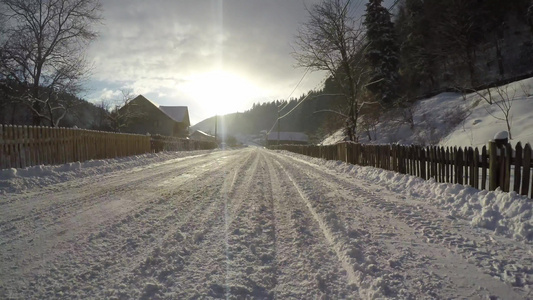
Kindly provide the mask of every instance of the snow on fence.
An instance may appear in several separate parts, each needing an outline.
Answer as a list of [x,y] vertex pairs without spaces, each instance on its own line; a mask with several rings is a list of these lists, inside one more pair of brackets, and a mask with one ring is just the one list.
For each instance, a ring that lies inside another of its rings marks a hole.
[[70,162],[121,157],[151,152],[150,136],[131,134],[123,134],[80,129],[25,126],[0,125],[0,169],[11,168],[23,168],[36,165],[47,164],[61,164]]
[[523,147],[519,142],[513,150],[511,145],[499,146],[494,142],[490,142],[488,146],[484,146],[480,149],[468,147],[463,148],[449,147],[406,145],[368,145],[353,143],[340,143],[335,145],[321,146],[282,145],[269,147],[273,149],[284,150],[319,158],[330,160],[340,160],[353,164],[364,166],[371,166],[420,177],[426,179],[433,178],[438,182],[464,184],[480,189],[494,190],[499,187],[504,191],[512,191],[533,198],[533,168],[532,149],[529,143]]

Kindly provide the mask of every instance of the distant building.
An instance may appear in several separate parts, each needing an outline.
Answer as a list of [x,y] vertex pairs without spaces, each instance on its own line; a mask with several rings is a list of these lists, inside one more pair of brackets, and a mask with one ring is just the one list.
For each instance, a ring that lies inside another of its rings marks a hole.
[[125,123],[121,129],[122,132],[142,134],[158,134],[166,136],[184,137],[188,137],[188,129],[190,125],[189,115],[187,106],[159,106],[141,95],[139,95],[124,106],[118,112],[125,116]]
[[[279,132],[279,144],[299,144],[303,145],[308,144],[309,140],[308,136],[306,134],[299,132]],[[274,145],[278,144],[278,132],[271,132],[267,137],[267,145]]]
[[204,141],[215,142],[215,137],[204,132],[199,130],[195,130],[189,137],[193,140]]

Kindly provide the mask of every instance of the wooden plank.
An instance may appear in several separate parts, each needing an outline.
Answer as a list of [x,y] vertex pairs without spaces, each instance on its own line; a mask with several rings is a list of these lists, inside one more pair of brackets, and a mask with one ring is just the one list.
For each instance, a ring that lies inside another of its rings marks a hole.
[[510,191],[511,166],[511,163],[513,150],[511,144],[508,143],[505,147],[505,152],[506,154],[504,167],[505,167],[504,188],[505,193]]
[[458,184],[463,184],[464,182],[464,168],[464,153],[462,147],[459,147],[457,153],[457,157],[458,157],[457,161],[458,179]]
[[436,164],[435,166],[437,175],[437,182],[443,182],[443,155],[441,151],[441,147],[437,146],[435,146]]
[[46,127],[42,127],[43,132],[44,140],[45,158],[46,156],[45,164],[50,165],[48,164],[53,164],[53,155],[51,137],[52,139],[52,133],[50,129]]
[[26,168],[26,141],[25,130],[24,126],[17,126],[17,130],[19,149],[18,148],[19,153],[18,153],[20,165],[21,168]]
[[475,185],[475,183],[474,183],[477,179],[474,174],[474,152],[472,147],[468,147],[468,173],[469,185],[472,187],[476,186]]
[[51,134],[51,139],[52,159],[52,164],[61,164],[60,151],[60,146],[58,134],[58,129],[54,127],[50,128]]
[[32,159],[31,140],[30,133],[31,135],[31,128],[28,126],[24,126],[25,146],[25,158],[27,166],[33,166]]
[[489,189],[490,191],[494,191],[499,185],[499,169],[500,167],[498,161],[498,156],[497,152],[498,150],[495,142],[490,140],[488,149],[489,161]]
[[446,182],[446,150],[444,147],[440,147],[440,154],[441,162],[440,164],[441,168],[441,182]]
[[420,152],[420,169],[421,175],[420,177],[426,180],[427,180],[426,163],[426,153],[424,148],[422,147],[419,148]]
[[406,174],[406,150],[404,145],[400,146],[400,171],[402,174]]
[[[522,152],[522,147],[520,142],[518,142],[515,148],[514,170],[514,174],[513,189],[516,193],[520,193],[520,189],[522,168],[522,159],[523,161]],[[529,172],[529,167],[527,171]],[[524,168],[525,172],[526,168]]]
[[468,148],[466,147],[464,147],[463,151],[462,162],[462,166],[461,171],[464,185],[469,185],[469,167]]
[[412,157],[413,175],[419,177],[420,177],[419,168],[419,158],[418,147],[417,149],[416,145],[412,145]]
[[418,159],[416,151],[416,147],[414,145],[410,145],[410,149],[411,155],[410,157],[411,161],[411,174],[414,176],[418,176],[418,172],[417,163]]
[[38,165],[42,164],[42,155],[41,138],[41,134],[39,126],[34,126],[33,129],[33,134],[34,140],[33,145],[35,148],[35,161],[34,165]]
[[505,164],[507,155],[505,147],[500,147],[499,150],[498,163],[499,167],[498,180],[498,185],[502,191],[505,191],[505,186],[506,168]]
[[15,158],[15,168],[22,168],[23,166],[23,158],[21,154],[22,154],[23,150],[23,138],[21,135],[21,126],[17,125],[16,125],[14,126],[13,127],[13,131],[14,151],[13,155]]
[[32,166],[36,165],[35,160],[35,156],[34,137],[34,127],[32,126],[28,126],[26,130],[27,130],[28,138],[28,144],[27,142],[28,150],[28,162],[30,166]]
[[62,129],[60,128],[54,128],[55,134],[56,145],[57,153],[57,164],[64,164],[65,162],[65,158],[63,144]]
[[392,170],[399,173],[399,167],[400,169],[399,162],[399,145],[395,144],[396,145],[391,145],[392,153],[391,152],[392,158],[391,156],[392,161],[391,162],[392,166]]
[[[533,198],[533,180],[532,180],[530,188],[530,193],[529,198]],[[527,156],[531,159],[531,155]],[[529,165],[532,167],[533,167],[531,164]]]
[[430,147],[425,147],[426,155],[426,169],[427,175],[426,173],[427,179],[433,178],[433,170],[432,166],[433,160],[433,154]]
[[438,169],[438,154],[436,150],[436,146],[432,146],[431,145],[430,150],[432,154],[432,169],[433,177],[436,182],[438,182],[439,178]]
[[481,160],[480,164],[482,169],[481,184],[481,189],[484,190],[487,188],[487,177],[488,163],[489,157],[488,159],[487,148],[488,147],[484,146],[482,147]]
[[442,147],[442,155],[443,177],[442,181],[445,182],[450,182],[450,170],[448,169],[449,163],[448,165],[449,154],[450,156],[450,151],[449,147],[445,147],[447,148]]
[[[520,194],[523,195],[528,196],[530,190],[533,194],[533,185],[531,188],[529,183],[530,179],[531,161],[531,157],[532,151],[531,146],[528,142],[524,147],[523,152],[523,160],[524,170],[522,178],[522,184]],[[533,195],[530,195],[530,198],[533,197]]]
[[477,146],[474,150],[473,159],[473,187],[477,189],[479,189],[479,159],[480,155]]
[[9,161],[9,168],[17,168],[16,161],[16,147],[15,143],[14,126],[10,124],[7,128],[8,136],[8,143]]
[[6,157],[6,150],[4,149],[6,144],[4,134],[4,125],[2,124],[0,124],[0,169],[3,169],[7,168]]

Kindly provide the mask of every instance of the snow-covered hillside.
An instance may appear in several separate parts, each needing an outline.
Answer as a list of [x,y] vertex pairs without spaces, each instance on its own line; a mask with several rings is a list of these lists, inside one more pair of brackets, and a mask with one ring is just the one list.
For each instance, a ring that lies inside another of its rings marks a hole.
[[[496,133],[507,129],[503,113],[495,102],[491,106],[483,97],[490,99],[486,89],[475,93],[464,94],[458,93],[442,93],[430,98],[417,101],[411,109],[397,110],[381,117],[381,121],[368,131],[360,130],[360,142],[367,143],[385,144],[389,143],[455,146],[482,146],[492,139]],[[501,101],[499,90],[504,99],[510,99],[511,142],[533,143],[533,77],[496,88],[490,89],[493,101]],[[332,144],[342,140],[343,137],[340,130],[324,139],[323,144]]]

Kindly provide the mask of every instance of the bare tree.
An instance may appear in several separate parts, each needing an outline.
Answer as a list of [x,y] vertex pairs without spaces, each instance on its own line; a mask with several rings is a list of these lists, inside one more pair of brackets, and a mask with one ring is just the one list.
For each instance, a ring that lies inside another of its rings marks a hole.
[[315,71],[327,71],[341,88],[348,102],[348,110],[345,127],[348,138],[353,141],[357,139],[357,123],[360,109],[364,103],[358,102],[358,95],[363,85],[363,45],[364,37],[361,20],[356,19],[353,15],[357,8],[361,6],[363,1],[339,0],[326,0],[314,6],[309,11],[309,20],[303,24],[296,39],[297,49],[294,54],[298,66],[310,68]]
[[40,125],[45,119],[53,126],[57,126],[60,120],[65,116],[68,106],[61,98],[68,93],[74,94],[80,91],[82,78],[87,74],[88,66],[84,54],[87,45],[98,36],[91,26],[101,19],[100,14],[101,6],[99,0],[0,0],[0,12],[4,25],[1,34],[1,43],[0,80],[12,80],[25,87],[25,93],[17,96],[17,100],[26,104],[33,111],[33,125]]
[[511,95],[508,90],[508,86],[500,87],[491,88],[487,88],[484,93],[477,91],[476,92],[477,95],[490,105],[496,105],[501,113],[502,113],[503,117],[497,115],[488,109],[487,108],[487,112],[493,117],[498,120],[503,121],[506,123],[507,130],[509,134],[509,139],[512,139],[511,129],[512,123],[512,116],[511,111],[512,105],[516,97],[516,89],[513,90]]
[[120,132],[132,122],[136,119],[145,117],[145,113],[136,107],[136,103],[130,103],[134,100],[133,91],[124,88],[121,92],[121,98],[112,100],[113,104],[110,104],[108,101],[106,104],[108,108],[108,118],[111,124],[112,131]]

